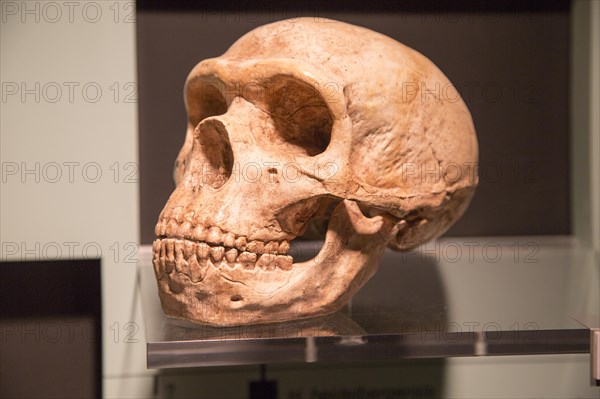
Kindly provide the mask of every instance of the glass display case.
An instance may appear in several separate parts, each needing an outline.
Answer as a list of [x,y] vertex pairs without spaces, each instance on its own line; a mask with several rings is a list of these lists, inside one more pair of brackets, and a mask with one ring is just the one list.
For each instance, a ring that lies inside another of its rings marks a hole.
[[[333,315],[278,324],[248,325],[220,328],[166,317],[161,311],[149,247],[145,247],[138,267],[139,285],[146,326],[148,368],[167,368],[288,362],[345,361],[472,356],[590,353],[591,343],[590,328],[595,326],[600,300],[598,282],[600,270],[593,260],[594,254],[568,237],[537,237],[517,240],[507,238],[486,240],[442,239],[408,253],[386,252],[378,272],[344,309]],[[318,243],[303,243],[295,250],[307,253],[318,251]]]

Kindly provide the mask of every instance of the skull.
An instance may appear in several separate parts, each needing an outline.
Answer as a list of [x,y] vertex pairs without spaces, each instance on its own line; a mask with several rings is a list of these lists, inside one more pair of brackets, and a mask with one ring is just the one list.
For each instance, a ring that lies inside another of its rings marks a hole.
[[[153,243],[153,260],[162,307],[166,315],[219,326],[286,321],[333,313],[343,307],[376,271],[379,258],[387,246],[397,250],[407,250],[442,234],[460,217],[468,205],[476,187],[477,140],[469,111],[452,85],[437,67],[421,54],[377,32],[333,20],[302,18],[264,25],[244,35],[220,57],[201,61],[190,73],[185,84],[185,102],[188,115],[187,135],[175,165],[176,188],[165,205],[156,227],[157,240]],[[324,222],[327,227],[323,247],[313,259],[296,263],[289,252],[291,241],[309,231],[317,232]]]

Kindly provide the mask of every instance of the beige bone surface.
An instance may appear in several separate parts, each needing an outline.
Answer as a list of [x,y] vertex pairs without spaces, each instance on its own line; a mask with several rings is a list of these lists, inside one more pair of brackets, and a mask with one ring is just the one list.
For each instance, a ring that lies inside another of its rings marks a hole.
[[[404,251],[442,234],[463,214],[477,186],[477,141],[470,114],[449,80],[423,55],[387,37],[367,29],[332,20],[301,18],[262,26],[241,37],[222,57],[201,61],[188,76],[185,89],[188,124],[187,136],[176,163],[175,176],[177,187],[166,204],[157,223],[153,259],[163,311],[170,316],[218,326],[278,322],[328,314],[339,310],[373,275],[385,246]],[[320,231],[318,223],[327,226],[323,248],[312,260],[296,263],[289,252],[290,242],[308,231]]]

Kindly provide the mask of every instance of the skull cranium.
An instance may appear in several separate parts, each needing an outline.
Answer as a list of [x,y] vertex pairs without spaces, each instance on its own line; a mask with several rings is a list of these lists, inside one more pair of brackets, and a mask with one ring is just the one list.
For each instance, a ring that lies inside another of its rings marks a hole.
[[[469,111],[448,79],[423,55],[385,36],[364,28],[330,20],[302,18],[261,26],[242,37],[221,57],[201,61],[191,72],[186,82],[185,99],[188,116],[188,131],[175,167],[176,188],[163,209],[156,227],[157,240],[153,243],[154,264],[162,306],[167,315],[215,325],[228,325],[284,321],[331,313],[341,308],[376,271],[378,259],[387,246],[403,251],[440,235],[463,214],[476,188],[477,140]],[[325,217],[329,222],[323,248],[314,259],[298,263],[288,254],[290,241],[302,235],[310,222]]]

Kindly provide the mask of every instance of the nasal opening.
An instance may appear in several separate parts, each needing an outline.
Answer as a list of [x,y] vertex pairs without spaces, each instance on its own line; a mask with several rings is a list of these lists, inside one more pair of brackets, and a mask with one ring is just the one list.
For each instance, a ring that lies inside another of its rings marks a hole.
[[202,121],[197,127],[195,133],[197,139],[204,157],[203,164],[201,165],[202,177],[202,183],[207,184],[216,189],[222,187],[228,180],[231,176],[233,167],[233,153],[227,130],[223,123],[217,119],[208,118]]

